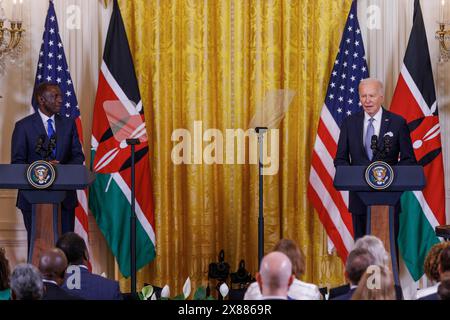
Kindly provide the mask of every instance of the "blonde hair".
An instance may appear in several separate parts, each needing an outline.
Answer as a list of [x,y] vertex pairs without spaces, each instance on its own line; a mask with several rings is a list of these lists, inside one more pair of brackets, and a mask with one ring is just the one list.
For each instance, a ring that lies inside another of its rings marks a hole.
[[[352,300],[395,300],[396,298],[394,283],[392,274],[390,270],[386,267],[382,266],[378,266],[372,265],[366,271],[363,275],[360,280],[357,288],[355,292],[352,297]],[[368,286],[371,282],[370,277],[379,277],[378,288],[376,283],[374,287]],[[369,270],[374,270],[374,272],[370,274]]]

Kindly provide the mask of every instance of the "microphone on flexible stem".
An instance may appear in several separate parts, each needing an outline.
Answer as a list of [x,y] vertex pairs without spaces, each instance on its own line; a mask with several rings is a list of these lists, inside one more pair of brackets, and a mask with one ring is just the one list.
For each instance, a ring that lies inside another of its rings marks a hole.
[[373,152],[377,151],[378,138],[377,135],[372,135],[371,140],[371,148]]
[[392,141],[390,136],[389,135],[385,135],[387,136],[384,136],[384,149],[386,154],[389,153],[392,146]]
[[55,151],[56,145],[56,136],[54,135],[52,135],[49,140],[48,148],[47,152],[47,156],[48,160],[53,154],[54,149]]
[[40,155],[41,155],[42,151],[45,151],[43,147],[43,145],[45,141],[45,137],[44,135],[40,135],[37,140],[35,147],[35,152]]

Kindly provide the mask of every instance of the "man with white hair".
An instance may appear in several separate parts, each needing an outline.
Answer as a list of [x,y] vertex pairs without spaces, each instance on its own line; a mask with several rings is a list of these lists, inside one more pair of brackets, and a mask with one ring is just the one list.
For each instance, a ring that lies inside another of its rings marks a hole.
[[[391,165],[399,164],[403,165],[416,164],[415,157],[410,136],[410,131],[404,118],[388,111],[381,106],[384,100],[383,83],[377,79],[369,78],[361,81],[359,85],[359,96],[363,111],[356,114],[350,115],[342,122],[336,155],[334,161],[334,166],[341,166],[358,165],[367,166],[374,161],[382,160]],[[355,240],[366,234],[367,208],[354,191],[349,193],[349,210],[352,214],[353,227]],[[398,234],[398,215],[401,211],[398,205],[394,219],[396,234]]]
[[284,253],[275,251],[268,254],[261,261],[260,271],[256,274],[256,278],[261,290],[263,300],[288,300],[288,290],[294,279],[294,275],[292,273],[292,265],[290,260]]
[[355,242],[353,250],[358,249],[364,249],[368,250],[370,254],[374,257],[375,260],[373,264],[381,266],[385,266],[388,267],[389,258],[388,253],[385,248],[383,242],[378,237],[371,235],[367,235],[361,238],[360,238]]
[[11,294],[12,300],[40,300],[43,295],[43,283],[42,278],[37,268],[30,264],[18,264],[12,274],[10,280]]

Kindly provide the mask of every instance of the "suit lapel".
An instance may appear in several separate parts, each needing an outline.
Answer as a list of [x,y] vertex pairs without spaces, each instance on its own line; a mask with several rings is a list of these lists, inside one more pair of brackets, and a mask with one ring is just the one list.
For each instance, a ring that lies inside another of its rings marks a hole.
[[33,122],[33,126],[36,132],[37,133],[36,138],[42,135],[44,135],[46,140],[48,140],[47,134],[41,117],[38,111],[37,110],[34,114],[32,122]]
[[378,140],[378,149],[381,150],[383,146],[383,141],[384,136],[387,131],[389,127],[390,121],[390,116],[389,111],[388,111],[383,108],[382,115],[380,130]]
[[60,156],[62,154],[64,145],[63,140],[64,134],[64,130],[63,121],[60,115],[55,115],[55,121],[56,129],[55,127],[56,133],[56,159],[59,160],[61,159]]
[[368,159],[364,146],[364,112],[362,112],[357,116],[359,117],[358,121],[356,121],[357,138],[358,139],[357,142],[361,149],[361,151],[365,156]]

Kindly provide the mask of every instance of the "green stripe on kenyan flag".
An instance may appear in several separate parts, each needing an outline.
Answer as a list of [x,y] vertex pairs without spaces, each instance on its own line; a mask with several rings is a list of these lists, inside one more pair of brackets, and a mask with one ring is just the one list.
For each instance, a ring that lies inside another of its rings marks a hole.
[[423,263],[431,247],[440,241],[435,234],[434,228],[430,224],[417,199],[413,192],[405,192],[401,198],[402,213],[400,215],[400,226],[398,243],[400,252],[404,261],[414,280],[419,280],[424,272]]
[[[114,179],[111,179],[111,174],[96,174],[96,179],[90,188],[89,195],[89,206],[114,256],[116,257],[121,273],[127,278],[130,274],[130,225],[131,205]],[[136,248],[145,248],[145,250],[137,250],[136,265],[138,270],[153,260],[155,256],[155,247],[150,238],[138,221],[136,231]],[[96,152],[91,152],[92,160]]]

